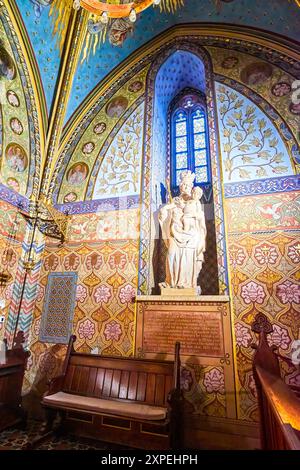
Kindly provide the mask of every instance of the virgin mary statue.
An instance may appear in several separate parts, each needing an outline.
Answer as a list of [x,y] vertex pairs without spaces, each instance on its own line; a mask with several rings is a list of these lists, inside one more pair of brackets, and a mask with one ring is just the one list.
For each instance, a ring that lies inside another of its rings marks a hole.
[[202,195],[202,190],[198,187],[192,187],[196,176],[190,171],[181,172],[180,189],[180,195],[174,198],[171,202],[160,209],[159,216],[159,220],[162,231],[162,236],[167,248],[166,267],[166,279],[162,287],[179,288],[194,288],[200,290],[197,286],[197,279],[202,267],[206,245],[206,226],[203,208],[199,200]]

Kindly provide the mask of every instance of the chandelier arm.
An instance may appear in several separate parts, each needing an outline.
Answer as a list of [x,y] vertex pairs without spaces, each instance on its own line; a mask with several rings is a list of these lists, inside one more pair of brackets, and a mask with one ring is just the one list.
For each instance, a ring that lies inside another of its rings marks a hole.
[[100,2],[97,0],[80,0],[80,5],[86,10],[97,15],[101,15],[103,12],[107,12],[110,18],[120,18],[129,16],[132,9],[139,13],[151,6],[154,2],[154,0],[144,0],[143,2],[139,3],[132,2],[127,4],[121,4],[119,5]]

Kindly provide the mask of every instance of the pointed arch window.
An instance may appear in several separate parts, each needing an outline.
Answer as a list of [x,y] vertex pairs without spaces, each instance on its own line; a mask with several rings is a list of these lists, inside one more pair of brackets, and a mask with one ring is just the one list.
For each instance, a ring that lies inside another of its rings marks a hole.
[[171,117],[171,185],[172,189],[178,188],[181,174],[184,171],[189,169],[196,174],[195,185],[205,185],[210,183],[211,178],[210,173],[208,135],[207,120],[205,102],[197,95],[189,95],[180,98],[173,107],[170,117]]

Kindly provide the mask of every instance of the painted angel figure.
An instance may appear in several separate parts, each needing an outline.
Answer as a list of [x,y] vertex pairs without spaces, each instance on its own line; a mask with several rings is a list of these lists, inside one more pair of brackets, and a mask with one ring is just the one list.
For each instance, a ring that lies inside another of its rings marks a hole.
[[200,199],[202,195],[202,190],[198,187],[193,187],[195,176],[191,171],[186,171],[181,174],[180,189],[180,195],[172,200],[172,202],[162,207],[159,213],[159,220],[162,231],[162,236],[168,250],[166,261],[166,275],[165,286],[175,288],[198,288],[197,283],[198,276],[202,268],[206,246],[206,235],[207,233],[204,213]]

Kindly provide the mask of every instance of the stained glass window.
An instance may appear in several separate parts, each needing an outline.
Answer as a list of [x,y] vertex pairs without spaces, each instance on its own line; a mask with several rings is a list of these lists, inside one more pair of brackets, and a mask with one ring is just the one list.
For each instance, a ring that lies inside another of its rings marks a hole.
[[180,103],[175,107],[171,116],[172,122],[172,164],[172,188],[179,187],[180,175],[183,171],[188,169],[195,173],[196,177],[195,182],[196,186],[210,182],[209,158],[208,135],[205,110],[199,103],[198,98],[189,96],[183,99],[185,104],[181,108]]

